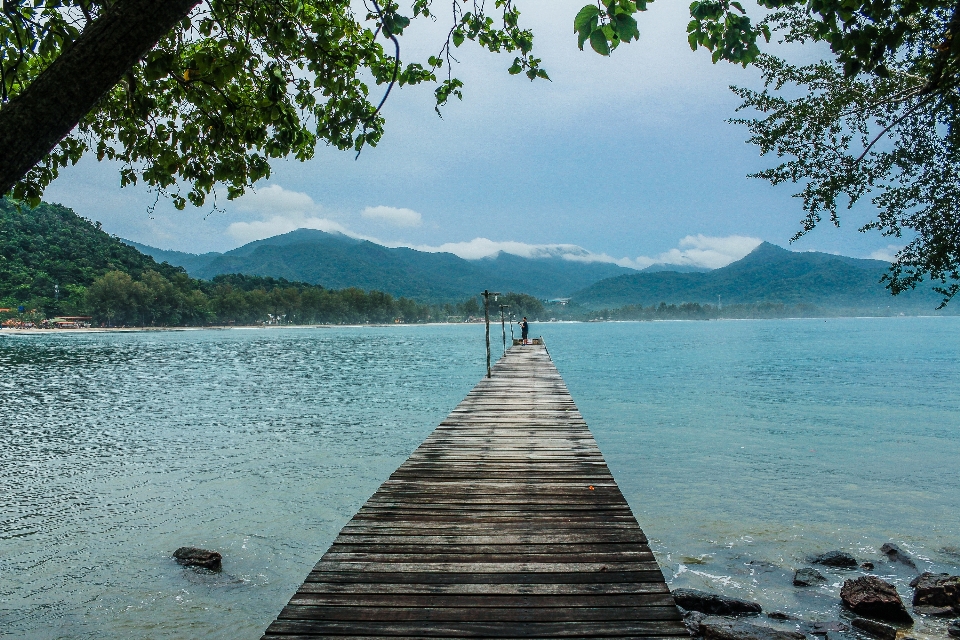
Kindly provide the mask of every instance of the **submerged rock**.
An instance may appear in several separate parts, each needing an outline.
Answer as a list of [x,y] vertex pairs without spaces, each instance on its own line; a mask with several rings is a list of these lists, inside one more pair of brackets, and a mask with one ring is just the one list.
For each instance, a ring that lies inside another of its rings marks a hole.
[[699,632],[707,640],[805,640],[805,636],[801,633],[752,624],[739,620],[711,616],[703,619],[700,624]]
[[863,561],[865,562],[861,563],[860,568],[866,571],[872,571],[874,568],[874,563],[869,561]]
[[811,559],[811,563],[842,568],[857,568],[858,564],[857,560],[851,555],[842,551],[835,550],[822,554]]
[[946,573],[934,574],[926,571],[913,580],[909,585],[915,589],[912,605],[916,606],[937,607],[951,607],[954,613],[960,615],[960,576],[952,576]]
[[851,623],[853,627],[859,630],[883,640],[896,640],[897,635],[897,631],[895,627],[879,622],[862,618],[855,618]]
[[703,620],[709,616],[699,611],[685,611],[682,607],[678,607],[681,613],[685,625],[692,636],[700,636],[700,625]]
[[844,606],[858,615],[895,622],[912,623],[912,618],[907,611],[896,589],[893,585],[874,576],[863,576],[855,579],[846,580],[842,586],[840,595]]
[[801,568],[794,573],[793,584],[796,586],[811,586],[820,583],[825,582],[826,578],[818,571],[812,568]]
[[895,543],[886,543],[880,547],[880,551],[886,555],[892,561],[899,562],[916,570],[916,565],[910,556],[899,548]]
[[804,622],[799,625],[800,631],[812,635],[825,636],[832,633],[843,633],[850,630],[850,627],[845,623],[841,621],[835,621],[821,622]]
[[692,589],[677,589],[672,592],[677,605],[685,609],[715,615],[759,614],[762,610],[761,605],[757,603],[739,599]]
[[951,617],[955,615],[954,609],[950,607],[926,606],[920,605],[922,606],[914,606],[913,609],[916,613],[929,616],[942,617]]
[[180,565],[200,567],[214,571],[220,571],[222,558],[221,554],[217,552],[191,547],[181,547],[176,550],[173,555],[174,558]]
[[794,620],[797,618],[787,613],[778,611],[775,611],[767,613],[767,617],[774,620],[783,621]]
[[951,621],[948,625],[947,631],[950,636],[955,637],[960,637],[960,619]]

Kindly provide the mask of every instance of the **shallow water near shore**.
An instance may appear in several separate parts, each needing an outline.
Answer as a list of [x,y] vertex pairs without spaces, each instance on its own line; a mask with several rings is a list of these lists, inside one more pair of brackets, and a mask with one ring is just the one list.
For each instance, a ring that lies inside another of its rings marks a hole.
[[[0,333],[0,626],[0,636],[24,638],[258,638],[357,508],[478,381],[483,371],[482,326],[468,325],[8,336]],[[895,582],[908,600],[913,569],[887,562],[877,549],[886,541],[897,542],[925,571],[960,571],[960,318],[922,318],[567,324],[532,325],[532,335],[542,335],[672,585],[721,591],[808,619],[837,620],[839,584],[860,573],[822,570],[830,579],[824,587],[795,589],[791,574],[813,554],[840,548],[877,565],[874,573]],[[213,575],[184,570],[169,557],[181,545],[204,546],[224,553],[224,572]],[[944,624],[918,617],[912,637],[943,637]]]

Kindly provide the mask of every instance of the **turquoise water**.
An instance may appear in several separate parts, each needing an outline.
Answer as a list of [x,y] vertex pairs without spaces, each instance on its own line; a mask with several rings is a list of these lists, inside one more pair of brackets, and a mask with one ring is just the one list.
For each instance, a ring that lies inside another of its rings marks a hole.
[[[258,638],[353,512],[477,382],[482,373],[482,329],[475,325],[34,335],[0,336],[0,636],[31,638]],[[536,325],[595,435],[672,584],[723,591],[808,618],[837,619],[839,583],[853,573],[832,573],[826,587],[802,590],[790,586],[792,571],[810,554],[841,548],[878,565],[876,573],[896,581],[905,597],[913,571],[884,562],[876,550],[883,542],[896,541],[925,569],[959,572],[960,557],[960,317],[833,320],[555,324]],[[214,577],[179,568],[168,556],[182,544],[218,549],[224,556],[224,572]],[[921,620],[912,636],[942,636],[942,624]]]

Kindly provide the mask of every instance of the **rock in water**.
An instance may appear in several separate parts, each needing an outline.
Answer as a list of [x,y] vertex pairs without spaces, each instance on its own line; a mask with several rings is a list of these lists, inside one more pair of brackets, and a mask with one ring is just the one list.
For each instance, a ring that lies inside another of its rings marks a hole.
[[825,582],[826,578],[818,571],[812,568],[801,568],[794,573],[793,584],[796,586],[811,586],[815,584]]
[[858,561],[851,555],[842,551],[831,551],[815,557],[810,560],[812,563],[842,568],[858,568]]
[[914,606],[913,608],[916,613],[929,616],[940,617],[953,617],[955,614],[953,607],[922,606]]
[[716,615],[759,614],[762,610],[761,606],[757,603],[730,597],[689,589],[677,589],[672,592],[677,605],[685,609]]
[[949,622],[947,630],[949,635],[953,637],[960,637],[960,619]]
[[806,636],[801,633],[752,624],[739,620],[732,620],[713,616],[703,619],[700,623],[699,630],[706,640],[805,640]]
[[777,611],[768,612],[767,617],[774,620],[782,621],[795,620],[796,618],[788,613]]
[[897,630],[893,626],[867,619],[861,618],[855,618],[851,623],[853,627],[883,640],[896,640],[897,634]]
[[946,573],[934,574],[926,571],[913,580],[909,585],[915,589],[913,600],[913,606],[936,607],[951,607],[955,614],[960,615],[960,576],[952,576]]
[[890,560],[902,563],[916,570],[916,565],[910,556],[903,551],[894,543],[886,543],[879,548],[881,552],[887,555]]
[[890,621],[911,624],[913,620],[907,611],[896,589],[893,585],[874,576],[863,576],[855,579],[846,580],[841,589],[841,598],[845,606],[858,615]]
[[807,634],[818,636],[827,636],[830,634],[841,634],[851,629],[848,625],[841,621],[829,621],[827,622],[818,621],[814,622],[801,622],[798,626],[800,631]]
[[679,607],[677,608],[681,611],[681,615],[690,635],[695,636],[700,636],[700,623],[709,616],[697,611],[686,611]]
[[215,571],[220,571],[222,558],[220,553],[213,551],[190,547],[181,547],[174,552],[173,556],[178,563],[185,566],[194,566],[209,569]]

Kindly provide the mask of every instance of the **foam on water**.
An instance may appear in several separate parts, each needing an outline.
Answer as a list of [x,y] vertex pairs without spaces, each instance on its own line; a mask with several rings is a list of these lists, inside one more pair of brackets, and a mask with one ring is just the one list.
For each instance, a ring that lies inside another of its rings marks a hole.
[[[482,373],[482,329],[475,325],[15,336],[0,336],[0,635],[31,638],[257,638],[355,510],[476,383]],[[884,560],[877,548],[892,540],[913,555],[921,569],[960,573],[960,321],[957,317],[837,320],[558,324],[534,326],[546,342],[672,584],[721,591],[811,619],[837,619],[840,583],[858,572],[824,571],[830,581],[819,588],[794,589],[791,575],[812,554],[839,548],[877,564],[876,573],[897,583],[906,598],[913,570]],[[169,556],[181,545],[205,546],[224,553],[224,573],[213,575],[182,569]],[[913,637],[943,636],[943,623],[920,620]]]

